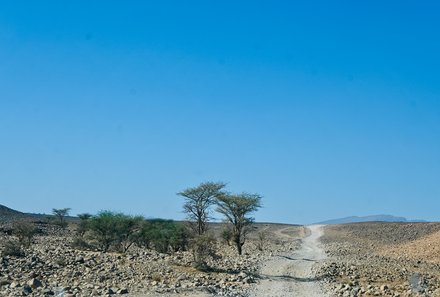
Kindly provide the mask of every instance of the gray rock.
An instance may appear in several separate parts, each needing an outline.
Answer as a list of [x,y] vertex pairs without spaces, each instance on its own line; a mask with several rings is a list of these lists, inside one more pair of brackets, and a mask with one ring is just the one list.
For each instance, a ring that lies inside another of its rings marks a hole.
[[351,296],[353,297],[357,297],[359,294],[360,289],[358,287],[354,287],[351,292]]
[[41,287],[42,285],[41,281],[35,278],[31,279],[31,280],[27,282],[27,285],[31,287],[33,289],[35,289]]
[[19,283],[18,283],[14,281],[14,283],[13,281],[10,285],[10,288],[15,288],[20,286]]
[[126,288],[122,288],[118,290],[117,293],[118,294],[128,294],[128,289]]
[[31,294],[33,290],[32,289],[29,285],[25,285],[22,290],[23,294],[27,295]]
[[114,295],[115,293],[115,292],[112,288],[108,288],[106,291],[106,294],[109,295]]
[[10,280],[6,279],[8,278],[3,278],[1,279],[0,280],[0,286],[5,286],[10,284],[11,283]]
[[55,295],[54,291],[53,291],[50,289],[44,289],[43,292],[43,294],[47,296],[51,296]]

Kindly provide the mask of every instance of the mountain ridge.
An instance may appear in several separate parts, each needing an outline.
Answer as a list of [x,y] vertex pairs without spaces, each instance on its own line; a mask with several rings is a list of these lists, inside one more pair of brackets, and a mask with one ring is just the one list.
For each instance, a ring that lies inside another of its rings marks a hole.
[[13,218],[21,218],[26,216],[26,214],[16,210],[12,209],[1,204],[0,205],[0,221],[4,221],[9,220]]
[[1,204],[0,205],[0,215],[15,214],[23,214],[22,212],[12,209]]
[[337,224],[347,224],[351,223],[370,222],[427,222],[423,220],[408,220],[407,218],[384,214],[378,214],[380,215],[358,216],[351,216],[340,218],[327,220],[317,223],[318,224],[330,224],[328,225]]

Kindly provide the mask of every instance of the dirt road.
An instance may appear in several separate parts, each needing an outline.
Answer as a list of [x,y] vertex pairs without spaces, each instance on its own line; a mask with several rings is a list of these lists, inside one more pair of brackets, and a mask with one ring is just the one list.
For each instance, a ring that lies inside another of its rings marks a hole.
[[257,296],[285,297],[289,296],[302,297],[310,296],[311,297],[323,297],[327,296],[321,290],[318,280],[312,271],[312,266],[325,258],[325,252],[320,248],[319,239],[322,234],[322,226],[318,225],[312,225],[307,227],[310,231],[310,235],[304,238],[300,249],[290,254],[277,255],[262,266],[261,273],[262,279],[250,296]]

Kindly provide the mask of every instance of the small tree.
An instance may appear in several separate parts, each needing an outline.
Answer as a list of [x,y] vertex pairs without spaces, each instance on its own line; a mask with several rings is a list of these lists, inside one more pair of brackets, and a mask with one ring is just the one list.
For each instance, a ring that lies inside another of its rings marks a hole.
[[197,236],[192,239],[191,244],[194,262],[194,267],[201,271],[205,271],[209,269],[209,266],[207,262],[207,259],[215,254],[214,248],[216,240],[212,235],[208,234]]
[[159,252],[163,253],[174,252],[180,250],[186,250],[187,246],[188,246],[189,236],[187,229],[182,224],[178,224],[170,220],[158,219],[153,219],[151,220],[147,220],[143,222],[141,230],[137,237],[137,244],[148,248],[152,248]]
[[221,194],[221,190],[225,187],[225,184],[221,182],[214,183],[214,182],[201,183],[198,187],[190,188],[178,193],[178,195],[183,196],[185,200],[183,208],[185,212],[193,230],[195,235],[202,235],[206,232],[207,228],[207,224],[209,220],[210,211],[210,207],[215,203],[215,198]]
[[87,213],[82,213],[84,214],[79,214],[78,217],[80,220],[80,221],[77,226],[76,232],[79,237],[83,237],[85,233],[86,233],[88,229],[88,225],[90,220],[91,217],[92,219],[92,215]]
[[187,250],[189,244],[190,236],[191,236],[189,232],[187,227],[182,224],[178,224],[173,222],[174,226],[175,226],[172,233],[171,231],[170,238],[170,247],[173,253],[174,252],[179,251],[183,251]]
[[56,220],[56,224],[62,227],[63,228],[67,227],[66,216],[68,216],[70,212],[71,209],[70,208],[54,209],[56,208],[52,209],[52,214],[55,216]]
[[76,227],[76,234],[73,239],[72,244],[73,247],[75,248],[84,250],[90,248],[90,244],[86,241],[85,235],[89,229],[89,224],[90,220],[92,217],[92,215],[87,213],[82,213],[84,214],[79,214],[78,217],[80,220]]
[[230,227],[226,227],[226,228],[222,230],[221,237],[224,243],[225,243],[229,246],[231,245],[231,241],[233,236],[232,229]]
[[136,242],[137,238],[137,234],[140,233],[141,223],[145,219],[140,216],[130,216],[122,214],[117,214],[115,223],[114,227],[115,229],[115,240],[118,247],[123,253],[127,252],[130,247]]
[[88,228],[91,232],[92,237],[96,240],[97,248],[103,252],[107,252],[112,244],[115,242],[115,232],[114,228],[115,220],[115,213],[108,211],[101,211],[101,212],[89,219]]
[[242,255],[242,248],[246,240],[246,236],[250,230],[250,226],[254,220],[254,219],[248,215],[258,210],[261,206],[261,196],[257,194],[241,193],[243,194],[224,194],[217,197],[217,211],[225,216],[226,221],[232,226],[232,240],[236,246],[238,254]]
[[263,251],[266,243],[267,239],[268,232],[264,230],[259,232],[258,233],[257,249],[260,251]]
[[96,241],[99,250],[106,253],[112,246],[118,248],[121,252],[126,252],[137,239],[136,233],[140,231],[140,222],[144,219],[140,217],[134,217],[122,214],[123,213],[116,213],[109,211],[102,211],[96,215],[87,219],[86,229],[90,231],[92,236]]
[[17,236],[19,241],[20,245],[27,248],[31,246],[33,238],[37,231],[37,230],[33,223],[32,223],[28,221],[21,220],[14,223],[13,230],[13,234]]

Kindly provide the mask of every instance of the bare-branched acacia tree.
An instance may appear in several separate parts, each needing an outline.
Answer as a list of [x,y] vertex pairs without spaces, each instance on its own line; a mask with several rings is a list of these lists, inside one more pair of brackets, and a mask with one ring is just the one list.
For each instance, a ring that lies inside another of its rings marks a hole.
[[217,211],[225,216],[226,221],[232,226],[232,240],[236,247],[239,255],[242,255],[242,248],[246,240],[246,237],[249,232],[254,221],[254,218],[248,216],[258,210],[261,206],[261,196],[257,194],[241,193],[243,194],[234,194],[224,193],[217,197]]
[[60,226],[64,228],[68,226],[67,225],[66,217],[69,215],[71,208],[67,208],[57,209],[53,208],[52,210],[52,214],[54,215],[56,219],[56,223]]
[[183,191],[177,194],[184,197],[185,201],[183,207],[183,209],[186,214],[195,235],[203,235],[207,230],[208,225],[207,224],[210,218],[211,207],[215,202],[217,197],[222,194],[222,190],[227,184],[220,182],[205,182],[196,187],[186,189]]

